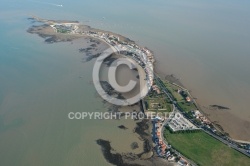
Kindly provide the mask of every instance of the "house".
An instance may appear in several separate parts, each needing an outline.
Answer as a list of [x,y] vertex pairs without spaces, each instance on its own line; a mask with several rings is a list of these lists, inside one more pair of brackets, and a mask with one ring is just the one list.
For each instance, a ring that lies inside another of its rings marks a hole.
[[199,110],[195,110],[194,113],[196,117],[198,117],[202,116],[202,115]]
[[191,102],[191,98],[190,97],[186,97],[186,101],[189,102]]

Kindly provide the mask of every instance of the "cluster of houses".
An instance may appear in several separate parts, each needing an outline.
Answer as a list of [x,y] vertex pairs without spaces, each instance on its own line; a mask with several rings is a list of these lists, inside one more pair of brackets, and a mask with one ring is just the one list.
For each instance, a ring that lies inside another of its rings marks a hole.
[[164,139],[162,134],[164,127],[165,124],[168,120],[160,118],[161,117],[155,117],[153,120],[153,138],[155,146],[155,148],[157,155],[161,157],[166,159],[171,162],[176,162],[177,160],[177,164],[181,166],[187,166],[191,164],[188,161],[182,157],[177,156],[176,153],[177,152],[171,151],[171,145],[167,144]]
[[146,48],[140,47],[133,42],[126,41],[120,40],[119,36],[113,35],[106,32],[101,32],[88,30],[84,31],[85,30],[79,30],[78,23],[54,23],[50,25],[57,33],[66,33],[79,34],[97,38],[104,41],[115,48],[116,51],[120,53],[125,53],[125,55],[131,55],[132,58],[137,61],[137,63],[141,65],[144,69],[146,73],[146,78],[148,89],[150,89],[153,84],[153,80],[154,76],[153,69],[154,58],[152,53]]
[[153,119],[153,125],[154,123],[153,130],[153,137],[155,145],[155,149],[158,155],[165,158],[169,158],[171,156],[170,151],[168,151],[166,150],[171,148],[171,146],[169,146],[164,142],[164,138],[162,138],[163,124],[164,120],[160,119],[162,118],[157,117]]
[[[151,52],[146,48],[140,47],[132,42],[128,42],[126,41],[120,40],[119,36],[112,35],[106,32],[86,31],[80,31],[78,25],[79,23],[61,23],[53,24],[49,25],[58,33],[62,33],[81,34],[88,36],[97,38],[104,41],[113,47],[117,52],[122,53],[134,59],[137,63],[141,65],[146,73],[146,78],[148,89],[152,89],[158,93],[156,94],[160,94],[161,92],[158,86],[153,84],[154,77],[153,68],[154,58]],[[174,131],[187,130],[197,130],[198,128],[182,116],[182,114],[178,112],[173,112],[170,116],[168,120],[163,119],[159,118],[154,118],[153,121],[154,125],[153,130],[153,137],[157,154],[161,157],[165,158],[170,161],[176,161],[176,155],[170,151],[171,146],[166,143],[162,135],[164,126],[166,122],[169,127]],[[211,130],[216,131],[212,126],[211,122],[202,114],[201,114],[199,110],[194,110],[196,111],[192,111],[193,117],[199,120],[209,129],[211,125]],[[192,102],[192,99],[187,95],[185,93],[182,89],[177,89],[178,93],[184,97],[187,102]],[[181,156],[178,160],[178,164],[182,166],[191,165]],[[246,149],[247,153],[250,153],[250,149]]]
[[193,115],[196,119],[200,120],[202,124],[209,125],[212,123],[198,110],[194,110],[193,112],[192,110]]
[[146,48],[142,48],[132,42],[122,41],[118,36],[112,35],[108,33],[103,32],[85,31],[84,30],[83,34],[89,36],[93,37],[98,38],[105,41],[106,42],[111,45],[115,48],[117,52],[122,53],[125,55],[129,56],[133,59],[144,68],[144,70],[146,73],[146,77],[148,89],[150,89],[153,84],[154,73],[153,72],[153,67],[154,59],[152,53]]

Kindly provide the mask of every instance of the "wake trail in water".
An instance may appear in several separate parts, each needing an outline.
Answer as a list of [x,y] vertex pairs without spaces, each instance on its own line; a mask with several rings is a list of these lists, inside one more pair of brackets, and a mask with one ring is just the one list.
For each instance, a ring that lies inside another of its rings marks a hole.
[[58,7],[63,7],[63,5],[59,4],[52,3],[40,1],[34,1],[32,0],[31,2],[43,4],[50,5]]

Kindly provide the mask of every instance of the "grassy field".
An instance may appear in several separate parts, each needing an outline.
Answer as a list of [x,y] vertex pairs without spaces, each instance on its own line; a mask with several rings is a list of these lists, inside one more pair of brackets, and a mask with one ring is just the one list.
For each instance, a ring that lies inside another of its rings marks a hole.
[[189,103],[184,100],[180,102],[178,102],[178,104],[181,108],[187,112],[188,112],[192,110],[197,110],[196,106],[192,103]]
[[174,97],[176,100],[178,104],[184,111],[189,112],[191,110],[195,110],[198,108],[192,103],[190,103],[185,100],[185,98],[183,98],[183,96],[176,91],[179,89],[181,89],[175,85],[172,84],[166,81],[166,82],[163,83],[165,84],[167,88]]
[[160,112],[160,113],[171,112],[173,108],[172,103],[168,97],[163,93],[158,94],[156,91],[151,91],[144,99],[145,104],[146,108],[147,111]]
[[176,99],[178,101],[182,101],[183,99],[183,98],[177,91],[179,88],[176,86],[168,82],[164,82],[164,84],[165,84],[167,88]]
[[154,98],[153,97],[149,98],[151,97],[146,97],[145,100],[147,103],[147,109],[148,111],[161,112],[171,112],[172,110],[172,105],[169,103],[168,102],[166,98],[167,97],[162,96],[164,97],[159,97],[161,96]]
[[237,165],[242,166],[246,166],[250,165],[250,158],[230,148],[224,144],[220,142],[203,132],[193,133],[186,133],[172,134],[167,130],[166,129],[164,135],[167,141],[177,150],[185,156],[202,166],[235,166]]

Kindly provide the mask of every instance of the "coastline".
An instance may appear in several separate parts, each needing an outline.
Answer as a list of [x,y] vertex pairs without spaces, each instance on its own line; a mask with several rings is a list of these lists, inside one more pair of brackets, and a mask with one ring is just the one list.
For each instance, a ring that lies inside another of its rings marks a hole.
[[143,140],[143,152],[139,153],[140,154],[130,153],[120,153],[116,152],[111,145],[113,143],[108,140],[100,139],[96,140],[97,144],[100,146],[104,156],[107,161],[108,162],[115,165],[128,166],[134,166],[153,165],[157,165],[155,164],[164,165],[168,165],[170,166],[175,165],[159,157],[152,151],[153,149],[153,143],[152,141],[150,132],[152,128],[151,122],[147,120],[143,120],[141,121],[136,123],[136,128],[135,126],[134,132],[138,134],[139,135],[141,140]]
[[[76,34],[63,34],[53,33],[56,31],[49,31],[48,29],[52,30],[51,29],[50,26],[40,26],[36,27],[33,27],[27,31],[30,33],[34,33],[39,35],[39,36],[44,38],[46,43],[63,42],[72,41],[74,40],[85,36],[84,34],[80,35]],[[106,146],[107,151],[110,151],[111,147],[109,142],[104,140],[98,140],[97,142],[100,146],[104,147],[102,145]],[[113,32],[107,32],[110,33],[110,34],[119,36],[120,40],[121,40],[128,43],[134,44],[134,41],[120,35],[112,33]],[[141,137],[145,136],[143,126],[137,123],[138,127],[135,130],[135,133],[137,129],[137,135],[138,133]],[[183,86],[181,82],[178,79],[174,78],[171,74],[171,77],[165,77],[165,79],[169,79],[179,85]],[[97,30],[88,26],[82,25],[85,27],[83,28],[88,28],[88,30],[101,32],[103,33],[108,31]],[[119,160],[121,156],[119,154],[115,154],[115,157],[116,155],[118,161],[112,161],[111,159],[110,163],[115,162],[120,162],[120,164],[123,164],[123,162]],[[143,138],[147,141],[143,142],[147,144],[144,146],[150,145],[146,142],[150,140],[149,138]],[[150,149],[144,148],[144,153],[148,153],[148,150]],[[110,156],[111,154],[109,154],[109,156],[105,159],[110,160],[108,159]],[[61,21],[63,22],[61,23],[69,23],[67,22]],[[53,21],[51,22],[55,22],[57,21]],[[199,109],[202,110],[204,109]]]
[[[121,165],[149,165],[156,164],[173,165],[167,161],[163,159],[158,157],[153,151],[153,144],[151,136],[152,125],[149,120],[139,122],[135,121],[136,126],[132,131],[139,136],[139,138],[143,143],[143,150],[140,154],[126,153],[116,153],[114,154],[109,151],[112,149],[112,142],[100,138],[100,139],[96,140],[96,143],[101,146],[103,154],[107,161],[110,163]],[[71,42],[72,45],[74,40],[81,38],[89,38],[91,42],[98,44],[100,42],[106,43],[107,45],[112,46],[103,40],[92,37],[87,36],[83,34],[65,34],[57,33],[48,25],[46,23],[54,23],[58,21],[53,21],[41,19],[41,21],[39,18],[38,22],[42,22],[46,21],[45,25],[39,26],[33,26],[27,30],[28,33],[35,34],[45,39],[45,43],[52,44],[50,43],[65,42]],[[78,51],[86,53],[90,56],[88,58],[86,61],[92,60],[94,58],[98,57],[98,53],[96,57],[91,55],[91,49],[87,48],[83,48]],[[117,34],[111,32],[107,32],[113,35],[119,36],[120,40],[127,43],[136,44],[131,40],[130,39]],[[139,75],[145,75],[138,78],[139,79],[144,80],[143,77],[146,77],[145,73],[141,67],[138,72]],[[117,111],[122,112],[123,110],[118,107],[114,109],[115,105],[108,108],[109,111]],[[97,31],[106,32],[108,31],[104,31],[95,29],[88,26],[82,25],[84,29],[85,28],[92,31]],[[129,59],[138,66],[139,66],[133,59]],[[67,23],[70,21],[60,21],[60,23]],[[153,62],[154,63],[153,57],[150,57]],[[140,106],[137,107],[140,108]],[[126,126],[123,127],[126,128]]]
[[[237,141],[237,140],[241,140],[244,142],[249,142],[250,140],[250,132],[248,132],[250,128],[250,122],[235,115],[228,111],[232,108],[227,108],[228,107],[226,106],[222,106],[217,103],[213,105],[217,105],[228,109],[215,109],[208,106],[206,106],[200,102],[201,98],[195,98],[197,97],[197,93],[193,93],[195,92],[189,90],[189,92],[194,98],[196,100],[197,104],[200,109],[209,120],[215,124],[218,125],[217,128],[229,134],[230,137],[237,142],[241,143],[241,141]],[[182,80],[175,76],[175,74],[171,74],[165,75],[167,74],[163,71],[158,69],[157,66],[157,60],[155,70],[158,75],[162,78],[169,81],[181,86],[185,89],[189,89],[190,88],[186,87]]]
[[33,16],[27,19],[34,21],[33,22],[45,23],[42,25],[34,25],[27,30],[27,32],[32,34],[36,34],[43,38],[44,38],[46,43],[63,42],[72,41],[81,37],[86,36],[82,30],[80,33],[57,33],[52,25],[53,24],[75,24],[79,26],[77,30],[80,29],[84,29],[84,31],[91,31],[95,32],[108,33],[112,35],[118,36],[122,41],[132,43],[132,44],[135,43],[135,42],[126,37],[123,36],[112,32],[98,29],[90,27],[91,26],[81,24],[77,21],[72,21],[52,20],[48,20],[39,18],[35,16]]
[[[147,120],[141,122],[133,121],[137,126],[133,129],[133,133],[135,133],[143,143],[143,151],[138,154],[134,154],[130,152],[121,153],[117,153],[113,154],[114,153],[109,151],[112,149],[114,150],[112,146],[112,142],[104,139],[100,139],[96,140],[96,143],[101,146],[103,154],[106,160],[110,163],[120,165],[151,165],[154,163],[165,164],[169,165],[168,161],[162,159],[156,156],[153,151],[153,144],[151,136],[151,122]],[[86,62],[91,60],[99,56],[92,55],[92,50],[101,42],[105,43],[110,46],[108,43],[102,40],[87,36],[83,34],[82,35],[74,34],[61,34],[55,33],[51,26],[45,25],[40,26],[34,26],[27,30],[27,32],[32,34],[36,34],[45,39],[45,42],[49,44],[53,43],[62,42],[71,42],[73,45],[73,40],[76,40],[80,38],[89,38],[91,42],[96,44],[94,47],[93,43],[91,48],[83,48],[79,49],[79,52],[87,53],[87,58]],[[141,76],[137,79],[143,80],[143,77],[145,77],[145,73],[141,67],[137,72]],[[115,111],[124,112],[119,107],[111,106],[107,109],[110,111]],[[119,36],[120,40],[133,44],[135,43],[133,41],[120,35]],[[91,28],[88,26],[83,26],[89,30],[97,30]],[[135,61],[131,59],[131,63],[132,62],[139,66]],[[64,23],[69,21],[59,21]],[[127,126],[123,126],[126,130],[127,130]],[[40,20],[43,21],[48,21],[46,20]],[[137,107],[140,108],[140,106]],[[126,108],[123,109],[126,110]],[[107,31],[102,31],[105,32]]]

